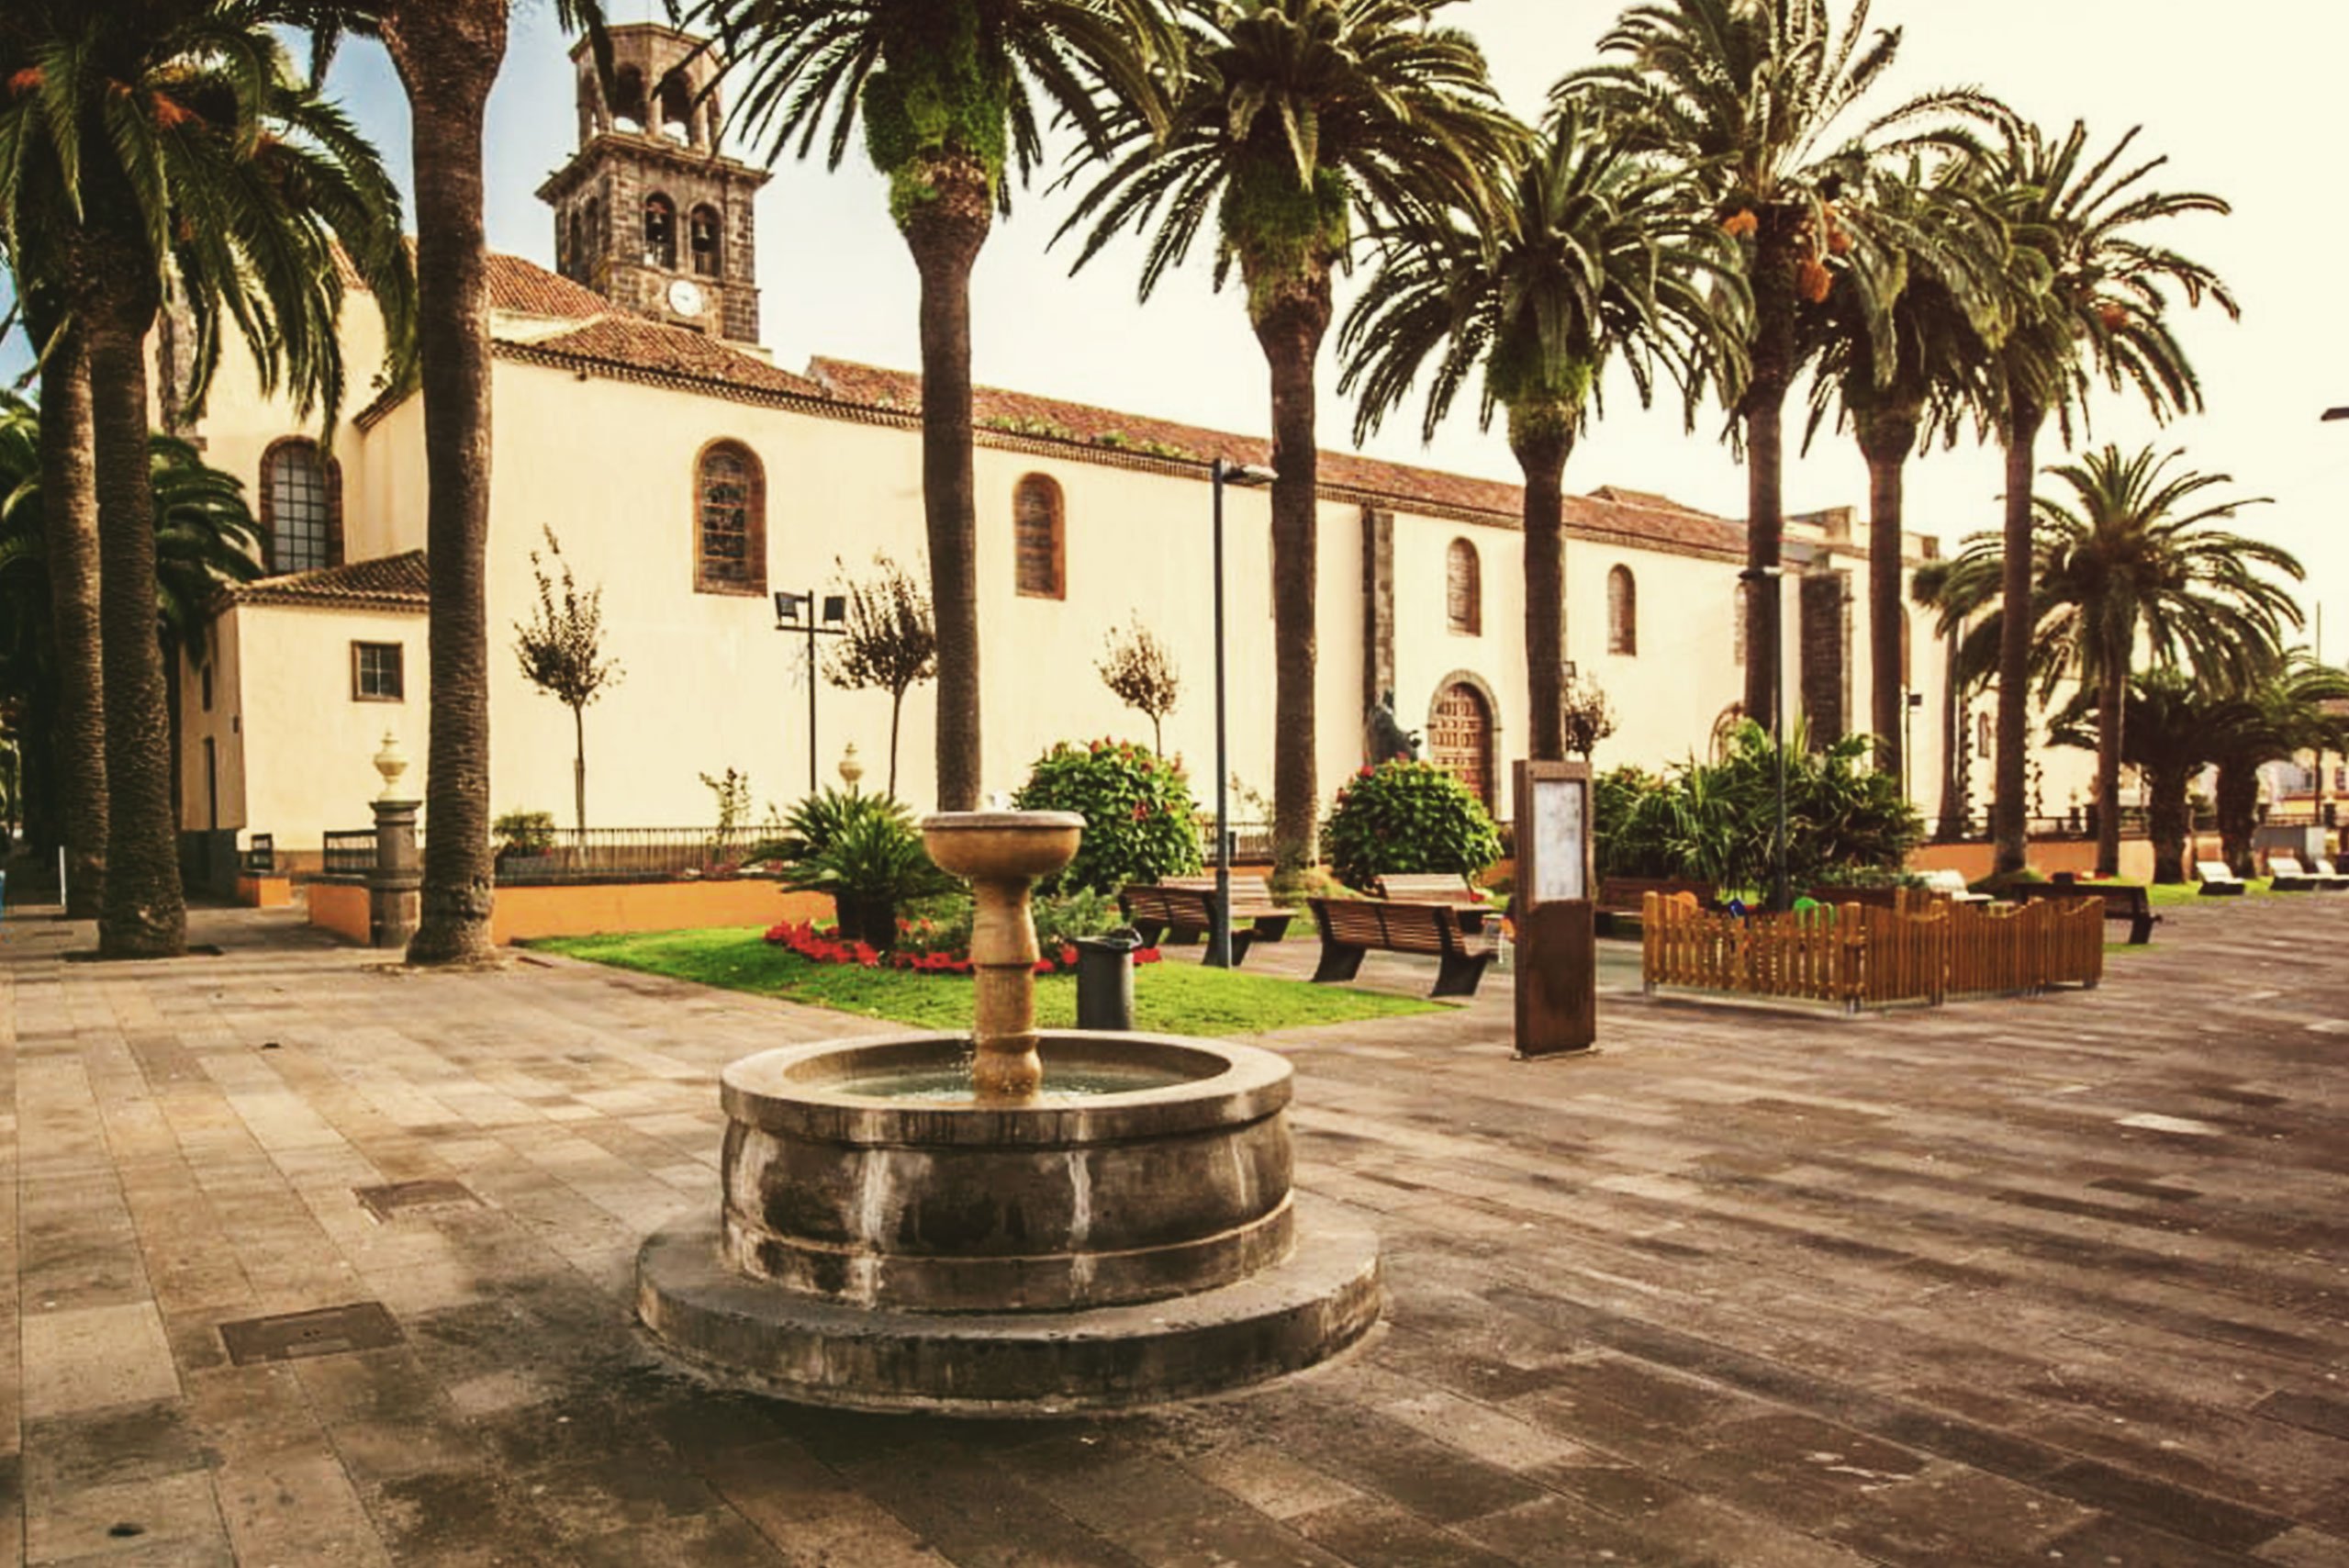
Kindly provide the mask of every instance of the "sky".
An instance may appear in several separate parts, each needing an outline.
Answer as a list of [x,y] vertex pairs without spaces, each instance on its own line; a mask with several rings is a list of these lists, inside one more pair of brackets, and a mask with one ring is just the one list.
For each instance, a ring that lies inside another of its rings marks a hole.
[[[2082,118],[2100,149],[2135,125],[2141,151],[2170,160],[2153,178],[2162,188],[2212,191],[2233,205],[2232,215],[2176,219],[2158,238],[2219,271],[2243,307],[2239,324],[2211,308],[2180,315],[2177,331],[2202,376],[2209,411],[2159,428],[2122,394],[2100,390],[2087,409],[2095,442],[2183,448],[2186,465],[2237,481],[2221,494],[2271,498],[2234,525],[2292,549],[2310,569],[2302,604],[2333,609],[2327,652],[2349,652],[2349,424],[2319,422],[2325,408],[2349,404],[2349,314],[2339,302],[2338,106],[2349,40],[2349,8],[2331,0],[2253,0],[2232,7],[2165,0],[1875,0],[1869,26],[1902,28],[1900,57],[1874,101],[1884,107],[1932,86],[1981,85],[2057,133]],[[1072,246],[1051,241],[1071,202],[1046,174],[994,230],[973,275],[974,371],[979,382],[1243,431],[1269,423],[1265,370],[1236,286],[1215,295],[1204,245],[1144,304],[1135,298],[1139,246],[1115,246],[1071,278]],[[758,202],[764,339],[780,364],[799,369],[815,353],[916,368],[915,273],[859,145],[838,171],[786,158]],[[487,184],[491,244],[552,266],[553,218],[531,193],[571,153],[576,135],[570,72],[549,0],[519,0],[508,58],[490,108]],[[1744,479],[1711,409],[1684,434],[1677,403],[1643,412],[1628,382],[1608,386],[1605,419],[1585,436],[1566,476],[1570,491],[1610,485],[1659,491],[1731,518],[1743,516]],[[1590,62],[1621,0],[1462,0],[1443,14],[1481,39],[1504,101],[1522,117],[1538,115],[1555,79]],[[1954,549],[1968,533],[1997,526],[2003,478],[1997,451],[1967,445],[1909,465],[1909,525]],[[1431,446],[1422,446],[1415,404],[1393,416],[1365,448],[1375,455],[1515,481],[1518,475],[1498,431],[1482,432],[1466,398]],[[338,60],[330,84],[404,176],[409,157],[406,105],[380,50],[352,43]],[[1788,510],[1865,505],[1865,470],[1850,438],[1823,431],[1808,458],[1789,454]],[[1336,394],[1334,355],[1326,348],[1320,419],[1325,447],[1347,447],[1353,412]],[[655,0],[611,0],[618,19],[650,19]],[[2052,429],[2041,461],[2063,460]]]

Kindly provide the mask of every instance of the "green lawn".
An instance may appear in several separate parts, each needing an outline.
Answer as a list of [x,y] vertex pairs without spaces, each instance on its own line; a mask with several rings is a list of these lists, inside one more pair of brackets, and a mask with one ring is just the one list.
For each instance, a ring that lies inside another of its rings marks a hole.
[[[758,928],[712,928],[660,933],[542,939],[531,946],[599,963],[930,1028],[967,1030],[972,1018],[973,985],[970,978],[816,964],[765,941]],[[1135,978],[1135,1027],[1140,1030],[1211,1036],[1249,1035],[1284,1028],[1437,1011],[1433,1002],[1201,967],[1180,960],[1138,967]],[[1035,1007],[1040,1026],[1067,1028],[1075,1023],[1075,977],[1039,978]]]
[[[2204,898],[2199,891],[2198,884],[2190,881],[2178,884],[2159,884],[2149,887],[2149,902],[2155,907],[2180,905],[2202,905],[2224,907],[2229,898]],[[2274,894],[2266,879],[2245,879],[2246,892],[2239,897],[2258,898],[2273,896],[2295,896]]]

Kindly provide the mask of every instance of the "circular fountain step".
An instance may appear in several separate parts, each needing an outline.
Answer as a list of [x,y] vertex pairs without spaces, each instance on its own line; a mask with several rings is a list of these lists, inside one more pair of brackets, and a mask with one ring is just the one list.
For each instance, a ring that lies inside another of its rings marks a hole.
[[854,1305],[784,1289],[729,1268],[715,1218],[673,1226],[646,1241],[638,1266],[638,1315],[667,1348],[690,1361],[797,1401],[870,1410],[1035,1416],[1158,1403],[1243,1386],[1322,1361],[1360,1338],[1379,1319],[1382,1290],[1375,1233],[1304,1194],[1295,1194],[1296,1243],[1289,1257],[1244,1279],[1192,1294],[1147,1302],[1052,1311],[938,1313]]

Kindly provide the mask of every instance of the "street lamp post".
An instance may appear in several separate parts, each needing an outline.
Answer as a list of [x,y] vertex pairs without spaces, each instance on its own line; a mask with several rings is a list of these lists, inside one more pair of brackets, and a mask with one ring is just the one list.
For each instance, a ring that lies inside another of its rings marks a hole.
[[1911,755],[1913,751],[1913,722],[1916,712],[1923,705],[1924,694],[1920,691],[1906,691],[1903,711],[1903,744],[1901,760],[1901,784],[1903,799],[1913,803],[1911,786]]
[[833,594],[822,599],[822,622],[817,620],[818,598],[812,590],[805,595],[778,590],[772,595],[777,615],[776,630],[804,633],[807,640],[809,691],[809,792],[812,797],[818,787],[816,714],[820,671],[817,659],[817,637],[845,635],[846,597]]
[[1215,886],[1205,965],[1224,969],[1232,967],[1231,937],[1230,835],[1228,818],[1228,779],[1226,717],[1224,491],[1227,485],[1253,487],[1270,485],[1278,476],[1265,466],[1230,464],[1218,455],[1211,464],[1212,513],[1212,555],[1214,671],[1215,836]]
[[[1779,616],[1772,618],[1781,626],[1769,649],[1776,804],[1773,850],[1773,890],[1770,906],[1773,912],[1783,913],[1790,907],[1786,839],[1787,813],[1784,720],[1784,707],[1783,606]],[[1767,581],[1773,593],[1780,593],[1778,585],[1787,574],[1783,566],[1755,566],[1740,570],[1739,580],[1752,587]]]

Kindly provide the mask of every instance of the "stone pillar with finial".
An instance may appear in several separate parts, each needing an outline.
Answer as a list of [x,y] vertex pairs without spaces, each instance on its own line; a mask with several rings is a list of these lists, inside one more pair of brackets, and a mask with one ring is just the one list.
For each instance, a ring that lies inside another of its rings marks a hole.
[[418,927],[420,917],[420,864],[416,829],[420,801],[408,798],[401,781],[410,764],[394,732],[386,730],[382,747],[372,761],[384,781],[382,790],[372,803],[375,820],[375,865],[368,877],[371,946],[379,948],[404,947]]
[[858,756],[856,745],[853,741],[847,743],[845,753],[837,766],[839,775],[851,794],[857,792],[860,779],[864,776],[865,768]]

